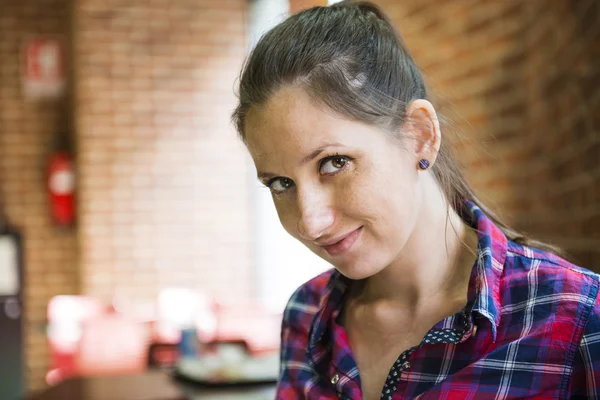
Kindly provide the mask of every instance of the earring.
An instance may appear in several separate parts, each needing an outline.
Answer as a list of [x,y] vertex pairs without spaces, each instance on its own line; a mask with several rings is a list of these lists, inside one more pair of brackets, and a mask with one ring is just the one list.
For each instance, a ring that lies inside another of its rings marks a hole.
[[419,162],[419,168],[423,170],[427,170],[428,169],[430,165],[429,161],[425,159],[421,159]]

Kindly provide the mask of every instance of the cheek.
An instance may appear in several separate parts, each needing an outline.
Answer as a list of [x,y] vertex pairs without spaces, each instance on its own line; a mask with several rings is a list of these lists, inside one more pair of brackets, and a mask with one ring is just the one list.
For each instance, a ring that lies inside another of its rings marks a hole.
[[345,213],[372,220],[376,226],[376,230],[381,232],[384,236],[392,233],[391,231],[404,230],[406,226],[410,225],[410,217],[414,214],[417,188],[416,173],[407,166],[405,160],[393,162],[384,162],[392,158],[381,157],[381,162],[374,163],[371,167],[360,172],[353,181],[348,183],[339,193],[342,193],[337,202]]
[[296,209],[290,202],[283,200],[279,199],[273,199],[274,203],[280,222],[285,230],[292,236],[295,238],[299,238],[297,230],[298,214]]
[[406,164],[406,160],[402,159],[394,152],[382,153],[380,157],[375,157],[375,162],[357,170],[344,188],[343,191],[347,198],[366,203],[365,206],[368,207],[370,202],[373,207],[390,203],[396,208],[402,203],[402,199],[409,197],[414,190],[416,179],[416,175]]

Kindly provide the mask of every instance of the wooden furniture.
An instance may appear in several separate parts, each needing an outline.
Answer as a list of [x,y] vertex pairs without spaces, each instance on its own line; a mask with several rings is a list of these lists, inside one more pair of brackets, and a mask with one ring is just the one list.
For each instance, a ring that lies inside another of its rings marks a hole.
[[30,396],[27,400],[193,400],[202,398],[219,399],[234,399],[272,400],[275,395],[275,385],[257,386],[249,386],[233,388],[208,388],[182,382],[175,380],[164,372],[160,371],[149,371],[144,374],[97,377],[83,377],[69,379],[40,393]]

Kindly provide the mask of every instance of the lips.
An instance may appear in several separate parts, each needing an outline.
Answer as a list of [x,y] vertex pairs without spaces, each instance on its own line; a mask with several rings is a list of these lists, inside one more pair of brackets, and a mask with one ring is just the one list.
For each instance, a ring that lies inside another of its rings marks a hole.
[[321,245],[322,248],[328,252],[332,256],[341,254],[348,251],[356,241],[359,237],[362,231],[362,226],[357,229],[340,238],[338,238]]

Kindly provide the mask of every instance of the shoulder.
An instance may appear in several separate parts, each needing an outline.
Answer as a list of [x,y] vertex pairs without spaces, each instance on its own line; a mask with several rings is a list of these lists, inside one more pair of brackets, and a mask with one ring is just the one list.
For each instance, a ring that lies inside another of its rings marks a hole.
[[600,294],[595,299],[594,303],[587,322],[585,328],[585,335],[584,340],[588,341],[587,345],[592,345],[593,343],[598,350],[597,354],[600,356]]
[[595,303],[587,321],[576,353],[573,365],[574,367],[571,379],[571,398],[595,398],[600,399],[600,301],[600,297],[597,297]]
[[600,334],[595,333],[600,329],[600,301],[599,297],[600,275],[575,265],[552,253],[508,241],[506,258],[497,294],[500,308],[501,336],[512,341],[517,337],[537,348],[549,340],[554,344],[547,349],[543,358],[544,362],[554,363],[563,360],[572,360],[580,346],[597,352],[600,347]]
[[600,276],[592,271],[580,267],[552,253],[511,242],[508,242],[506,259],[500,285],[500,293],[502,313],[517,315],[531,313],[536,315],[544,321],[559,324],[567,323],[577,331],[581,331],[590,323],[592,318],[598,318],[598,296],[600,284]]
[[506,260],[503,278],[507,284],[524,284],[528,286],[534,285],[545,294],[555,293],[562,294],[568,293],[591,297],[588,302],[594,303],[600,284],[600,275],[589,270],[575,265],[568,261],[550,252],[522,245],[512,242],[508,242]]
[[306,351],[312,326],[321,304],[326,295],[328,286],[334,271],[330,270],[314,278],[300,286],[291,296],[286,306],[283,317],[281,332],[281,351],[280,355],[281,359],[282,380],[292,380],[292,377],[285,375],[295,371],[300,375],[310,373],[309,363]]
[[291,296],[285,308],[283,319],[284,323],[289,323],[308,327],[311,323],[313,318],[318,311],[323,299],[328,291],[328,286],[335,269],[331,269],[314,278],[301,285]]
[[315,385],[315,377],[308,352],[309,340],[312,325],[316,315],[320,311],[320,306],[326,299],[330,280],[334,274],[334,270],[330,270],[302,284],[292,295],[286,306],[283,317],[281,333],[280,364],[280,373],[278,381],[276,399],[306,398],[308,390]]

